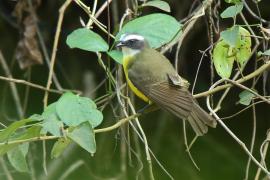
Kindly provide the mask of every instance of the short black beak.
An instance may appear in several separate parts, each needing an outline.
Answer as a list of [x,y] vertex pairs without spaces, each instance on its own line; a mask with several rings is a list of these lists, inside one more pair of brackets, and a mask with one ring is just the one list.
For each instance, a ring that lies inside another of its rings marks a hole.
[[120,48],[124,46],[125,44],[121,41],[117,41],[115,46],[116,48]]

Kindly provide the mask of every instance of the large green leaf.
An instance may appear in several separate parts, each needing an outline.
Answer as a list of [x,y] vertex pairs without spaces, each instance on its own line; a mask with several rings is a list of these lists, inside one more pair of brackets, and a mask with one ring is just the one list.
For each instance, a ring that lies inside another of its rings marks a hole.
[[4,141],[8,140],[9,137],[19,128],[25,125],[27,123],[35,121],[31,119],[25,119],[23,120],[17,121],[8,126],[7,128],[0,132],[0,142],[4,142]]
[[71,144],[71,140],[68,138],[59,138],[57,142],[56,141],[52,149],[51,154],[51,158],[56,158],[60,156],[64,151],[67,147],[68,146]]
[[243,3],[236,3],[238,4],[229,7],[222,12],[221,15],[222,18],[230,18],[234,17],[239,13],[242,11],[243,7]]
[[229,78],[231,74],[233,66],[234,58],[232,57],[230,57],[232,52],[229,52],[233,50],[231,50],[228,44],[227,44],[222,40],[218,42],[214,48],[213,53],[213,60],[215,68],[218,74],[223,78]]
[[83,122],[89,121],[93,128],[94,128],[99,125],[102,121],[103,120],[103,116],[101,112],[100,111],[96,109],[96,105],[95,104],[91,99],[83,97],[77,96],[70,92],[68,92],[61,96],[56,105],[56,110],[57,114],[61,120],[62,121],[67,125],[72,126],[76,126],[82,123]]
[[219,75],[223,78],[229,78],[231,74],[234,62],[235,61],[238,63],[241,69],[239,70],[242,70],[249,59],[251,55],[251,40],[249,31],[237,25],[228,30],[224,31],[221,33],[221,37],[218,43],[215,45],[213,53],[213,59],[216,71],[217,71]]
[[29,144],[27,143],[26,143],[19,145],[18,148],[14,148],[10,150],[7,152],[8,158],[9,161],[16,170],[20,172],[28,172],[29,170],[26,160],[26,158],[25,158],[28,151]]
[[171,11],[170,8],[169,4],[167,2],[159,0],[153,0],[149,1],[143,4],[142,6],[146,7],[145,6],[155,7],[164,11],[169,12]]
[[139,34],[143,36],[147,39],[149,43],[152,48],[157,48],[171,41],[177,34],[180,31],[181,25],[174,17],[164,14],[159,13],[155,13],[137,18],[125,24],[121,31],[118,33],[116,37],[116,42],[120,38],[122,34],[129,33],[134,33]]
[[118,63],[121,64],[123,63],[123,56],[122,52],[115,50],[113,50],[106,53],[114,60]]
[[67,136],[80,146],[86,150],[90,153],[92,154],[96,152],[96,148],[95,135],[92,127],[90,123],[89,122],[85,122],[76,127],[73,131],[68,133]]
[[103,40],[101,36],[94,32],[86,28],[80,28],[75,30],[70,34],[68,36],[66,42],[69,46],[71,48],[77,48],[88,51],[97,52],[103,52],[108,50],[108,44]]
[[223,40],[228,44],[233,47],[237,46],[236,45],[239,33],[239,26],[232,26],[234,27],[227,29],[229,30],[222,31],[220,35]]
[[55,136],[59,136],[58,137],[62,136],[61,129],[63,127],[63,123],[62,123],[57,115],[56,110],[56,103],[53,103],[48,106],[48,108],[47,106],[42,114],[44,120],[42,124],[42,128],[43,127],[42,131],[46,134],[46,132],[48,132]]

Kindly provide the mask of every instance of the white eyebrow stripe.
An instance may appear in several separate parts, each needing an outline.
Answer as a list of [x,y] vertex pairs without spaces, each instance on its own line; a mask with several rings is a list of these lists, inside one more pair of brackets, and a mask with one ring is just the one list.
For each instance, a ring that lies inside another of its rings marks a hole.
[[143,41],[144,39],[144,37],[140,35],[134,34],[124,34],[120,37],[120,41],[127,41],[133,39]]

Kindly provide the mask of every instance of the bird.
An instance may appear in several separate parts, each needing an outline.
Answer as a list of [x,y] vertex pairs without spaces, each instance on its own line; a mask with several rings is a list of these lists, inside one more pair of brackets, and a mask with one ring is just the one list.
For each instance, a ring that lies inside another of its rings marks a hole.
[[181,119],[188,121],[197,136],[201,136],[207,133],[208,129],[208,126],[215,128],[217,123],[216,120],[201,108],[196,100],[188,90],[189,82],[178,74],[174,67],[166,57],[155,49],[151,48],[146,38],[140,34],[132,33],[125,33],[120,36],[119,41],[116,42],[116,47],[122,51],[123,57],[123,67],[128,86],[138,97],[147,103],[156,105]]

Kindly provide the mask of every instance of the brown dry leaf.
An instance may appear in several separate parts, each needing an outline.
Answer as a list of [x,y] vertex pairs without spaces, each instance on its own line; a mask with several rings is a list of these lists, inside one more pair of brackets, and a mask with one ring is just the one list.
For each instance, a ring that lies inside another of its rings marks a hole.
[[17,22],[20,23],[21,23],[24,15],[24,13],[27,9],[27,1],[25,0],[19,0],[16,5],[12,13],[12,15],[16,17],[17,18]]
[[26,19],[25,17],[24,23],[25,29],[23,33],[23,37],[18,43],[16,50],[16,59],[18,60],[20,67],[20,68],[24,69],[31,66],[35,64],[42,64],[42,55],[40,51],[36,37],[36,28],[34,20],[29,15]]
[[[18,17],[17,18],[18,24],[21,30],[21,32],[22,36],[17,45],[16,52],[15,56],[18,61],[20,68],[23,69],[30,67],[33,65],[37,64],[41,64],[43,63],[42,56],[38,43],[37,38],[37,32],[35,19],[31,14],[30,9],[27,3],[27,1],[23,0],[19,0],[13,12],[14,16]],[[33,2],[33,11],[37,8],[41,1],[37,0]]]

